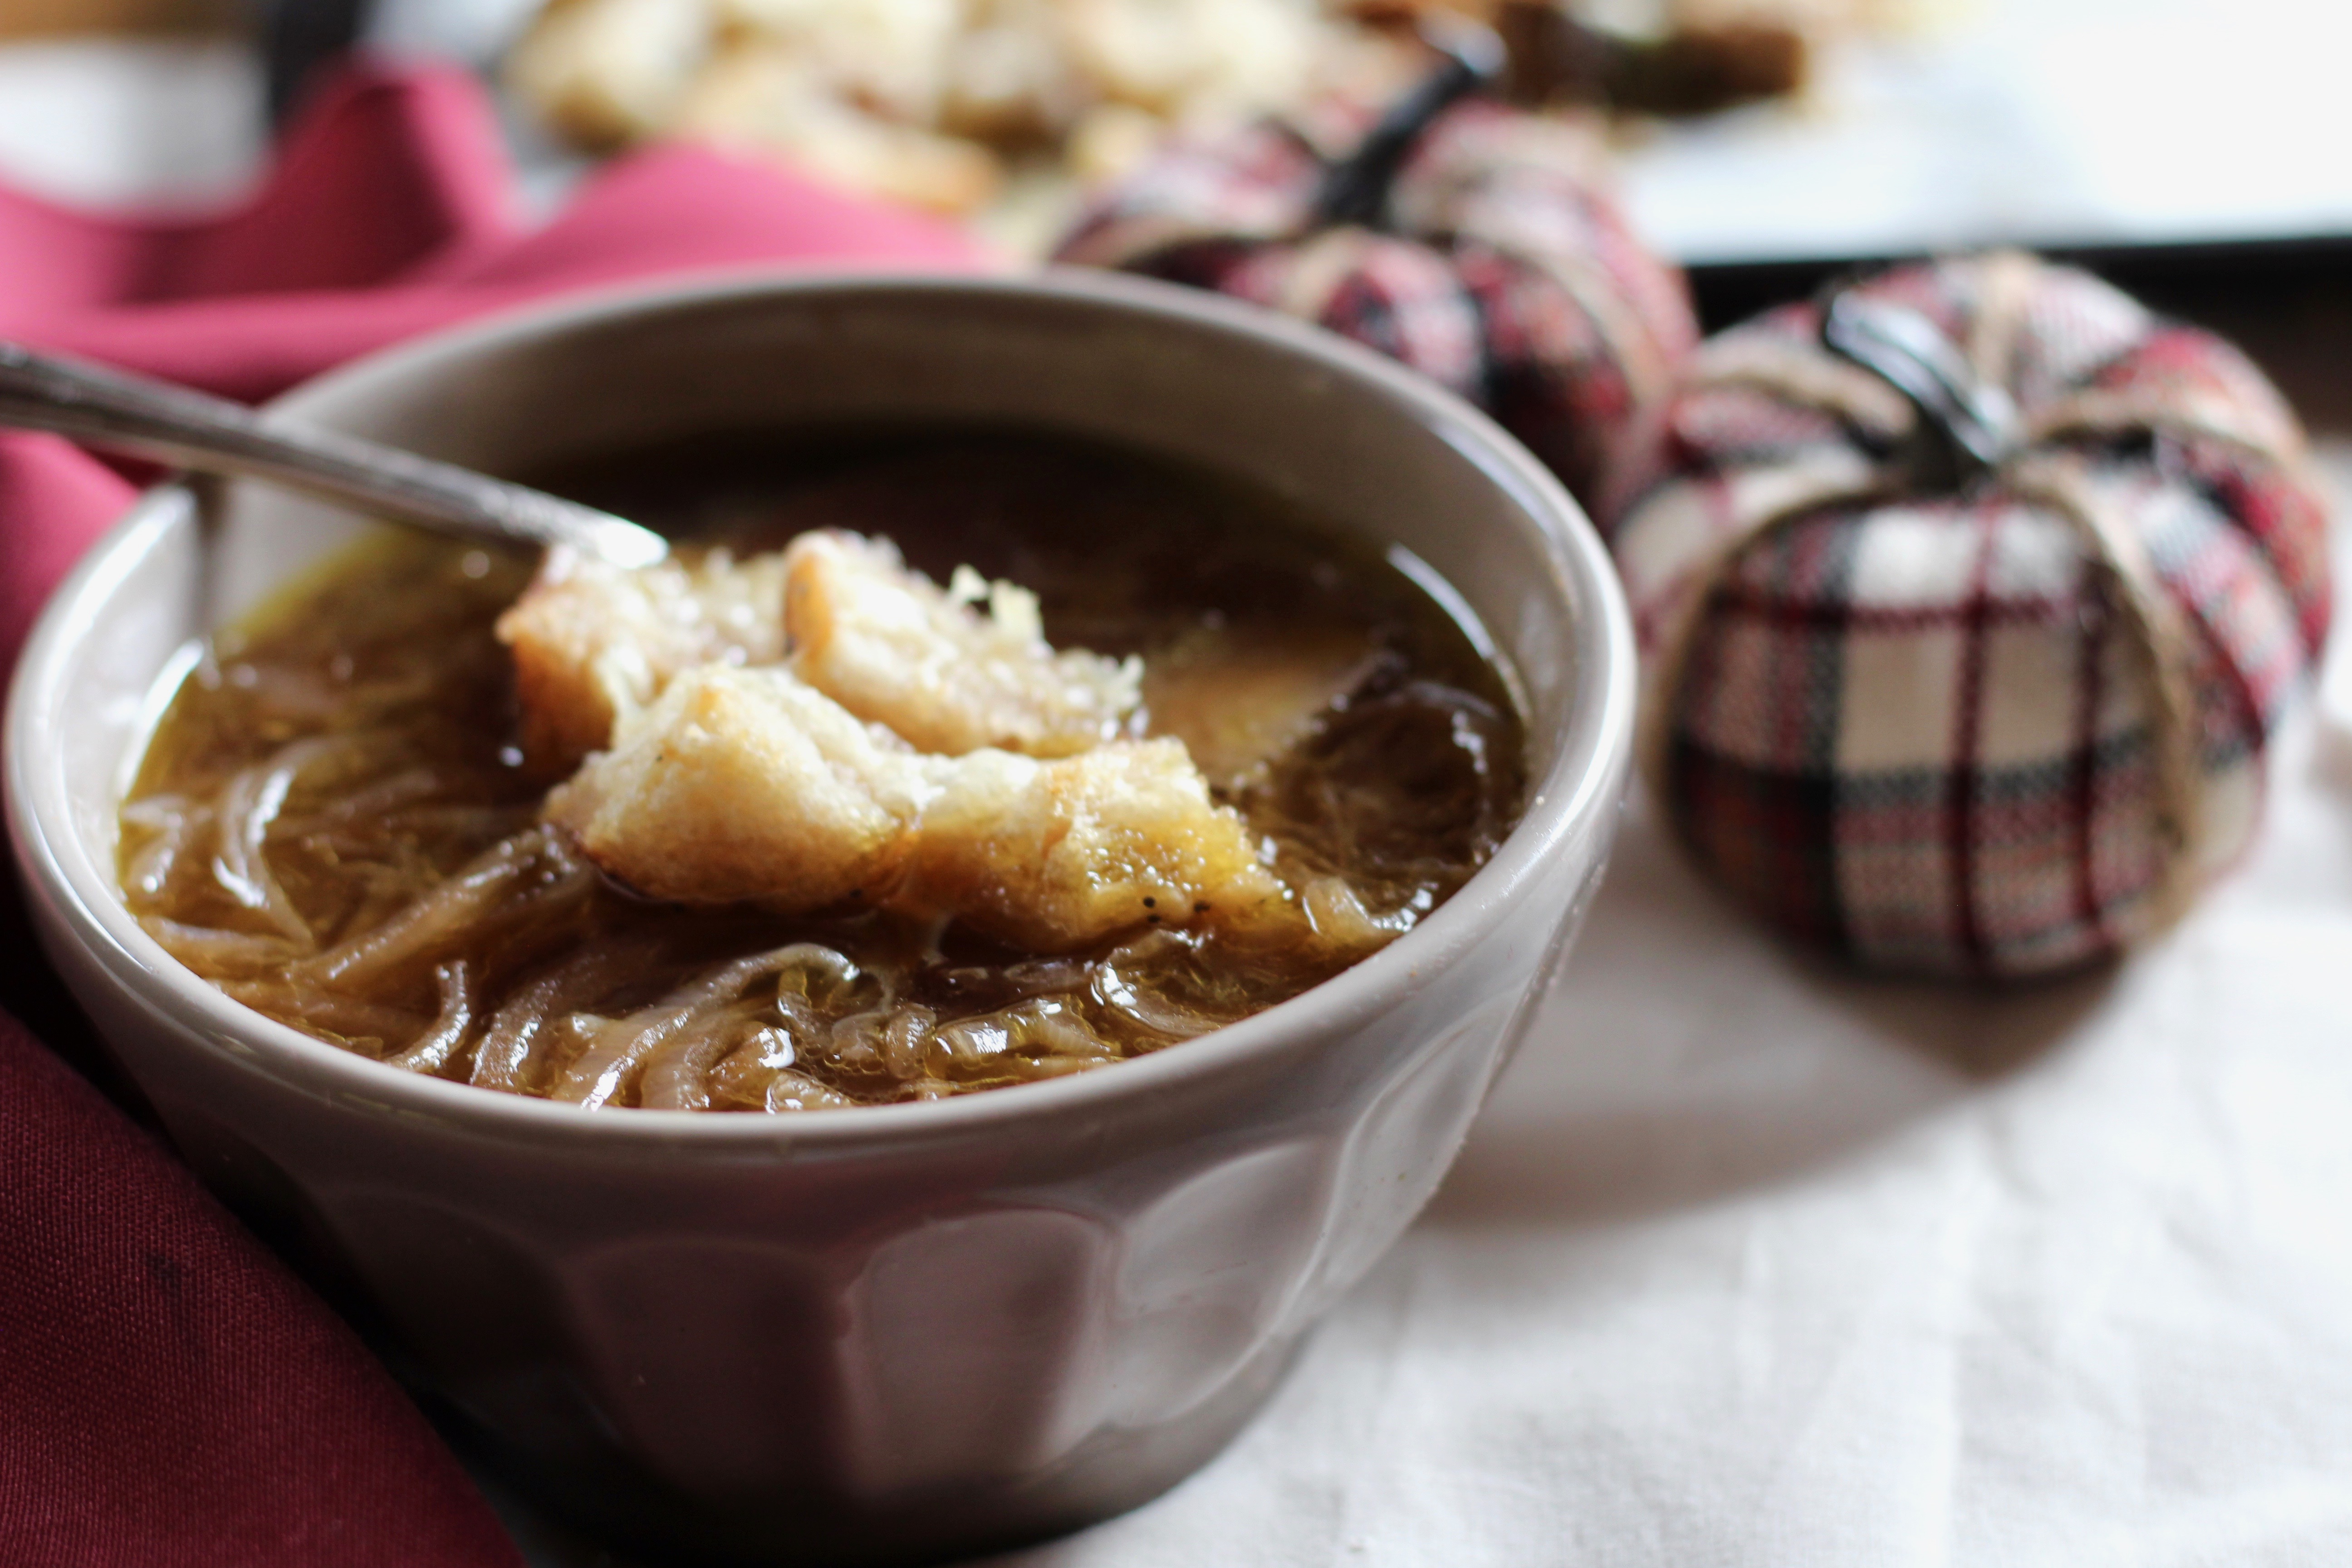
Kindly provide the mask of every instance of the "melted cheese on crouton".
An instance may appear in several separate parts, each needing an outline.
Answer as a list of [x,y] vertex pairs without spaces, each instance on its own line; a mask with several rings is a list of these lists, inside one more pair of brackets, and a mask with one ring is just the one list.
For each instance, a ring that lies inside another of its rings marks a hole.
[[673,677],[711,661],[755,665],[775,662],[784,657],[783,559],[775,553],[740,560],[716,550],[690,566],[673,560],[631,571],[559,549],[550,551],[537,580],[497,623],[497,635],[513,652],[524,749],[534,768],[560,774],[610,742],[616,721],[653,704]]
[[920,809],[938,790],[939,759],[920,757],[895,737],[870,728],[781,668],[748,669],[709,664],[677,678],[650,710],[624,723],[612,750],[593,756],[547,802],[547,817],[568,829],[597,865],[648,896],[683,903],[759,901],[793,912],[824,908],[895,883]]
[[[757,903],[791,914],[856,903],[943,919],[1035,952],[1072,952],[1139,928],[1321,931],[1326,924],[1286,888],[1239,814],[1218,804],[1181,739],[1126,739],[1142,668],[1046,644],[1032,595],[963,571],[948,591],[908,570],[889,545],[832,532],[803,535],[783,553],[626,572],[572,560],[556,560],[502,620],[535,752],[583,761],[544,808],[599,867],[647,896],[685,904]],[[1299,649],[1228,734],[1209,722],[1218,672],[1203,667],[1164,690],[1187,692],[1224,764],[1244,769],[1360,678],[1364,649]]]
[[600,867],[648,896],[688,904],[753,901],[793,914],[857,900],[929,917],[950,916],[998,939],[1041,952],[1076,949],[1136,926],[1245,925],[1291,915],[1287,891],[1266,868],[1239,816],[1214,804],[1179,742],[1120,742],[1049,763],[989,748],[951,758],[916,752],[888,731],[862,722],[786,669],[709,666],[685,674],[549,799],[547,812]]
[[1180,742],[1117,742],[1076,756],[1047,762],[985,749],[960,759],[922,816],[898,899],[906,907],[950,911],[975,929],[1034,952],[1070,951],[1119,931],[1150,925],[1180,928],[1213,923],[1231,929],[1296,918],[1287,891],[1259,857],[1257,846],[1237,813],[1215,805]]
[[906,568],[892,545],[844,533],[814,532],[797,539],[785,553],[787,626],[795,672],[860,717],[884,723],[920,750],[955,756],[988,746],[1045,757],[1074,755],[1115,737],[1139,700],[1140,660],[1111,660],[1082,650],[1056,651],[1045,641],[1034,595],[1009,582],[988,583],[968,568],[960,569],[947,591]]

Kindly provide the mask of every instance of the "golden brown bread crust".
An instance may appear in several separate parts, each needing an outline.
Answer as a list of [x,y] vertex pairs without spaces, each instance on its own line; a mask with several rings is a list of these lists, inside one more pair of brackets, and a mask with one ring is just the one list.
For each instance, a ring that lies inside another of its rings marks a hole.
[[926,763],[896,740],[877,734],[782,668],[742,669],[713,663],[679,676],[652,708],[625,726],[613,750],[597,754],[548,798],[547,816],[573,834],[585,853],[603,868],[647,896],[693,905],[755,900],[789,912],[814,910],[893,887],[924,798],[932,791]]
[[673,677],[715,659],[743,664],[772,663],[784,654],[782,557],[772,554],[737,560],[721,550],[688,566],[671,561],[632,572],[558,549],[551,551],[531,587],[498,620],[497,634],[513,654],[526,763],[541,776],[560,777],[610,742],[616,719],[652,704]]
[[952,917],[992,937],[1039,953],[1079,949],[1131,928],[1248,928],[1300,917],[1236,813],[1214,804],[1178,741],[1121,742],[1049,763],[987,748],[952,759],[912,752],[890,733],[862,723],[786,669],[709,666],[686,673],[549,799],[547,813],[604,869],[647,896],[691,905],[751,901],[794,914],[859,901],[927,918]]
[[1119,742],[1075,756],[1045,763],[992,750],[960,758],[940,795],[926,807],[907,858],[901,906],[952,913],[973,928],[1030,952],[1070,951],[1139,927],[1239,929],[1297,917],[1285,887],[1260,858],[1257,847],[1237,813],[1214,805],[1180,742]]
[[[962,573],[948,591],[907,570],[890,546],[836,532],[804,535],[781,554],[630,571],[557,559],[499,624],[514,655],[530,748],[543,763],[584,759],[544,809],[601,868],[649,897],[687,904],[758,903],[792,914],[857,902],[967,926],[1032,952],[1071,952],[1145,927],[1321,933],[1325,925],[1286,889],[1239,814],[1216,803],[1181,739],[1126,739],[1142,668],[1047,645],[1026,592]],[[1360,676],[1366,648],[1318,645],[1264,651],[1270,667],[1236,735],[1210,729],[1236,767],[1288,741]]]
[[990,746],[1046,758],[1079,753],[1118,736],[1139,700],[1141,661],[1110,659],[1079,649],[1057,651],[1045,640],[1034,596],[1010,583],[990,583],[961,568],[947,591],[907,568],[891,544],[835,531],[803,534],[784,552],[786,625],[794,672],[861,718],[887,725],[920,751],[952,756]]

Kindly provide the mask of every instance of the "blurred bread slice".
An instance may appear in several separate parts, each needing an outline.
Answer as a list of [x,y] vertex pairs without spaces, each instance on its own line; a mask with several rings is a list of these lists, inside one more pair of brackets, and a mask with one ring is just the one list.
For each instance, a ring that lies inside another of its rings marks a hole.
[[951,52],[966,26],[963,0],[714,0],[726,48],[779,48],[837,96],[892,121],[926,127],[937,122],[948,85]]
[[1059,13],[1068,47],[1082,73],[1105,99],[1137,106],[1166,117],[1276,106],[1295,100],[1309,78],[1326,26],[1317,6],[1303,0],[1066,0]]
[[800,53],[788,46],[764,43],[732,47],[694,81],[676,116],[676,132],[742,153],[770,156],[831,183],[948,215],[965,215],[989,202],[999,187],[1003,174],[994,154],[976,142],[893,121],[843,100]]
[[715,19],[707,0],[552,0],[510,53],[506,67],[509,84],[562,134],[583,148],[614,149],[660,133],[670,124],[716,42]]
[[214,34],[245,30],[250,22],[248,6],[235,0],[6,0],[0,4],[0,38],[91,33],[151,33]]
[[997,142],[1045,142],[1057,136],[1096,99],[1096,89],[1082,77],[1060,37],[1060,0],[972,0],[967,14],[968,26],[951,51],[948,93],[942,106],[942,127],[953,132]]

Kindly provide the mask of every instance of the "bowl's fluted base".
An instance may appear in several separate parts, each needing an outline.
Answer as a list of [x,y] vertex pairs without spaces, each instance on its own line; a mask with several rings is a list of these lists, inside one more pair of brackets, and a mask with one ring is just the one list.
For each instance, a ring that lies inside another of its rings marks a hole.
[[815,1487],[732,1498],[689,1495],[646,1475],[616,1451],[560,1468],[502,1444],[446,1411],[441,1424],[537,1564],[568,1568],[573,1558],[616,1568],[677,1563],[792,1565],[917,1564],[1007,1550],[1087,1527],[1152,1500],[1213,1458],[1265,1406],[1296,1361],[1304,1335],[1263,1349],[1214,1396],[1179,1417],[1147,1429],[1097,1433],[1049,1468],[1009,1485],[999,1482],[964,1491],[860,1500]]

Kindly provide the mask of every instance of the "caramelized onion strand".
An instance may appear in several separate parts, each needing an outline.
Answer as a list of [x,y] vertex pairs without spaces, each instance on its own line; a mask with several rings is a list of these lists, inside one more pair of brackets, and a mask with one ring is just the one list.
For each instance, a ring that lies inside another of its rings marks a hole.
[[299,773],[322,756],[341,748],[342,742],[316,736],[288,743],[262,764],[237,772],[222,789],[215,805],[219,826],[213,870],[215,880],[237,903],[264,916],[300,949],[313,951],[318,943],[314,931],[294,905],[268,861],[268,838]]
[[475,1054],[469,1080],[478,1087],[530,1093],[544,1079],[555,1021],[591,1004],[617,983],[652,962],[659,944],[646,938],[616,938],[596,942],[530,979],[492,1015]]
[[599,1026],[585,1050],[562,1070],[550,1097],[594,1109],[615,1103],[639,1068],[658,1048],[717,1011],[737,1001],[747,988],[761,979],[801,964],[832,973],[856,971],[844,955],[816,943],[797,942],[718,966],[678,987],[651,1005]]
[[387,1058],[390,1065],[415,1072],[436,1074],[445,1068],[464,1042],[471,1027],[475,1012],[471,971],[467,961],[461,959],[437,966],[436,978],[441,999],[439,1015],[421,1037],[402,1053]]
[[309,960],[302,967],[312,980],[348,987],[364,984],[384,973],[438,953],[463,942],[480,942],[489,929],[585,896],[594,888],[598,875],[554,833],[535,827],[493,845],[464,868],[382,924]]

